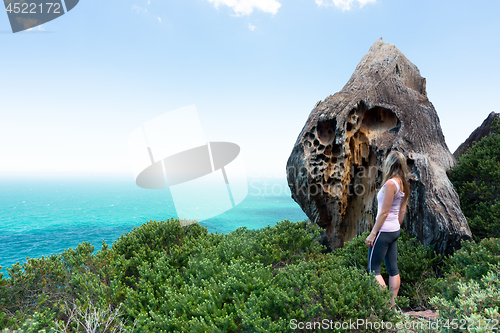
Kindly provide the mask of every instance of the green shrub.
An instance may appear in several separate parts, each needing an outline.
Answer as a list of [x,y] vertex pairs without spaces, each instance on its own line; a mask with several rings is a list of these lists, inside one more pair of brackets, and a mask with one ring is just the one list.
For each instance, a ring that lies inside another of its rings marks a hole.
[[110,279],[114,274],[109,263],[113,262],[112,255],[104,241],[101,251],[94,255],[94,247],[85,241],[73,249],[68,249],[60,254],[38,259],[28,258],[27,262],[21,265],[18,263],[7,269],[10,279],[2,279],[3,286],[0,290],[0,308],[5,311],[0,316],[0,328],[7,327],[21,329],[20,323],[26,322],[36,312],[38,318],[33,322],[46,327],[65,314],[61,310],[65,302],[73,302],[77,300],[86,305],[89,299],[101,305],[107,305],[111,298],[109,287]]
[[[429,295],[439,296],[448,300],[453,300],[459,295],[459,283],[463,284],[473,281],[480,281],[482,277],[492,270],[493,265],[500,263],[500,240],[492,238],[490,239],[484,239],[479,243],[472,241],[463,242],[460,250],[455,251],[455,253],[446,257],[439,263],[435,267],[435,275],[422,280],[425,289],[426,287]],[[431,307],[430,300],[428,297],[425,307]]]
[[402,235],[398,241],[398,263],[401,279],[400,295],[409,299],[409,306],[414,309],[425,309],[429,308],[428,300],[439,292],[439,288],[438,279],[441,275],[440,267],[444,256],[436,253],[431,246],[425,246],[416,239],[409,237],[406,233],[402,233]]
[[[361,239],[346,244],[346,249],[333,254],[322,255],[323,248],[319,243],[320,234],[317,226],[303,222],[281,221],[274,226],[256,230],[241,228],[225,235],[209,233],[197,223],[182,227],[177,219],[164,222],[149,221],[120,238],[109,248],[104,242],[100,251],[94,253],[94,249],[88,242],[48,258],[30,259],[25,263],[8,269],[9,278],[0,277],[0,305],[3,312],[0,316],[1,327],[23,331],[58,330],[62,327],[68,332],[88,330],[75,319],[92,314],[94,322],[102,331],[165,332],[274,332],[293,331],[290,325],[292,319],[311,322],[323,319],[338,321],[360,318],[385,321],[394,319],[394,314],[389,311],[390,295],[389,290],[381,290],[375,280],[366,271],[361,261],[366,259],[366,247]],[[407,269],[414,274],[421,274],[432,258],[420,255],[421,265],[413,263]],[[404,253],[419,245],[401,245]],[[103,326],[107,321],[110,325],[106,331]]]
[[293,263],[309,255],[318,255],[324,250],[323,246],[319,244],[320,234],[319,227],[314,224],[306,223],[305,221],[294,223],[284,220],[271,227],[267,227],[259,230],[256,236],[256,246],[255,250],[258,255],[251,260],[256,259],[265,264],[274,263],[286,264]]
[[473,145],[467,152],[459,157],[457,165],[448,172],[449,178],[459,196],[462,210],[467,219],[472,232],[474,236],[480,238],[493,237],[500,238],[500,127],[497,119],[492,123],[490,135],[484,137]]
[[242,324],[245,331],[258,332],[293,332],[291,325],[293,319],[299,322],[321,322],[322,318],[339,322],[359,319],[386,320],[394,320],[394,313],[389,311],[390,303],[390,293],[386,290],[381,290],[377,282],[370,276],[364,272],[352,267],[348,268],[338,267],[335,256],[327,255],[328,257],[319,262],[315,261],[301,262],[295,265],[290,265],[279,271],[268,288],[261,293],[253,293],[238,311],[242,319]]
[[441,332],[460,332],[466,330],[472,332],[497,332],[500,319],[499,309],[500,301],[500,266],[496,265],[491,268],[491,270],[478,281],[472,280],[468,282],[457,282],[458,295],[453,299],[448,299],[436,296],[429,301],[439,313],[441,324]]
[[154,221],[150,221],[134,229],[130,232],[120,237],[112,246],[115,255],[121,257],[120,266],[118,270],[122,272],[125,278],[138,275],[138,267],[146,263],[151,263],[155,261],[161,253],[167,253],[172,261],[169,264],[176,268],[184,267],[193,251],[198,251],[201,244],[208,247],[213,245],[213,241],[218,238],[217,235],[210,236],[205,228],[197,224],[192,224],[185,227],[181,226],[178,220],[170,219],[164,222]]
[[500,238],[491,238],[489,239],[484,239],[477,243],[473,241],[467,241],[462,243],[461,249],[445,259],[445,266],[444,271],[448,274],[455,274],[465,279],[465,281],[472,280],[478,280],[480,279],[491,270],[491,265],[500,264]]
[[[201,245],[191,247],[190,257],[181,268],[173,264],[172,253],[166,251],[159,254],[155,261],[142,263],[134,268],[138,273],[128,279],[129,284],[122,287],[126,294],[124,308],[131,320],[137,320],[137,331],[192,331],[196,332],[224,330],[230,332],[243,330],[269,332],[279,332],[286,330],[291,318],[304,319],[322,314],[331,317],[322,303],[328,296],[320,285],[316,270],[325,270],[325,264],[315,264],[316,260],[323,260],[321,254],[323,248],[319,243],[320,234],[317,226],[303,222],[295,223],[286,220],[259,230],[238,229],[226,235],[207,234],[199,239]],[[356,313],[373,313],[372,307],[388,312],[388,294],[383,294],[367,275],[360,279],[357,275],[351,285],[336,287],[342,291],[331,312],[347,299],[365,300],[359,286],[368,280],[367,288],[379,296],[368,302],[371,307],[364,309],[362,305],[353,308]],[[339,270],[332,258],[328,263],[328,271]],[[148,239],[158,226],[143,233],[141,237]],[[322,284],[331,285],[335,279],[321,277]],[[335,273],[329,272],[339,281],[345,282],[346,277]],[[133,254],[143,253],[139,246]],[[358,296],[346,296],[347,291]],[[178,251],[186,252],[181,244]],[[127,259],[120,255],[120,260],[129,260],[132,256]],[[213,238],[209,243],[204,237]],[[156,251],[149,246],[148,251]],[[362,273],[356,269],[356,275]]]
[[11,330],[6,328],[0,332],[4,333],[55,333],[54,329],[49,328],[45,328],[48,324],[46,318],[36,311],[31,317],[26,319],[19,325],[17,329]]
[[344,247],[336,249],[334,252],[334,254],[337,258],[339,264],[345,267],[353,267],[357,268],[366,272],[368,271],[368,249],[365,243],[366,239],[370,232],[366,232],[361,235],[356,237],[352,240],[344,244]]

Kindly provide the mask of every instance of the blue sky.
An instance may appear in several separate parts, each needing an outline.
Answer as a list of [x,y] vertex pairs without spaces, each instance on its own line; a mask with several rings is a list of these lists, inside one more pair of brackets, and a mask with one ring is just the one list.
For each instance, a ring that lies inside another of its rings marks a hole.
[[133,129],[151,118],[195,103],[208,141],[228,141],[240,144],[248,173],[253,176],[284,174],[286,162],[295,141],[315,103],[342,89],[363,56],[378,38],[395,45],[416,65],[427,80],[428,95],[437,110],[448,146],[452,153],[484,119],[492,111],[499,112],[496,101],[499,93],[500,2],[491,1],[300,0],[81,0],[78,6],[62,17],[30,31],[12,34],[6,14],[0,15],[1,64],[0,77],[1,98],[0,113],[0,173],[21,172],[131,173],[127,138]]

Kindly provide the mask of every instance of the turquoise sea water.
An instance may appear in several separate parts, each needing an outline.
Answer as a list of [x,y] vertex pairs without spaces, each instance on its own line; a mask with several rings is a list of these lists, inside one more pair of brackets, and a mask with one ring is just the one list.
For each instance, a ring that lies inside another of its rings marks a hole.
[[[147,190],[137,187],[132,176],[98,176],[94,177],[88,176],[73,177],[65,176],[0,176],[0,264],[4,273],[6,268],[17,262],[24,262],[27,257],[35,258],[61,252],[65,249],[76,246],[83,241],[90,241],[98,251],[104,239],[109,245],[121,235],[150,220],[164,220],[177,215],[168,190]],[[291,198],[285,179],[268,179],[249,179],[249,194],[238,206],[222,214],[201,222],[211,232],[226,233],[243,226],[252,229],[262,228],[282,220],[301,221],[308,218]]]

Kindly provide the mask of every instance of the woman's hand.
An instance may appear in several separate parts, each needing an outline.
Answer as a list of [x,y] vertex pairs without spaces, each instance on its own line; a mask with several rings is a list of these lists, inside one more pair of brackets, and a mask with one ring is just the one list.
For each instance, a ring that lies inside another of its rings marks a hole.
[[373,247],[373,244],[375,240],[376,236],[376,235],[372,233],[371,232],[367,238],[366,237],[365,244],[369,247]]

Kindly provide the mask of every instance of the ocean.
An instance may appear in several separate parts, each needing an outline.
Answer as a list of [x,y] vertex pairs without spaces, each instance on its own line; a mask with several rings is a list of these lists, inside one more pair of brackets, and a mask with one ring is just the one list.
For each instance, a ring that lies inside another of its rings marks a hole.
[[[109,245],[121,235],[150,220],[162,221],[177,215],[169,190],[146,190],[135,185],[133,176],[40,176],[0,175],[0,263],[3,273],[16,262],[25,262],[27,257],[38,258],[61,252],[68,248],[74,248],[83,241],[91,242],[96,250],[100,250],[103,239]],[[259,229],[285,219],[292,221],[302,221],[308,218],[292,198],[285,179],[276,178],[248,179],[249,188],[247,197],[238,205],[230,210],[209,219],[200,222],[209,232],[228,233],[240,227]]]

